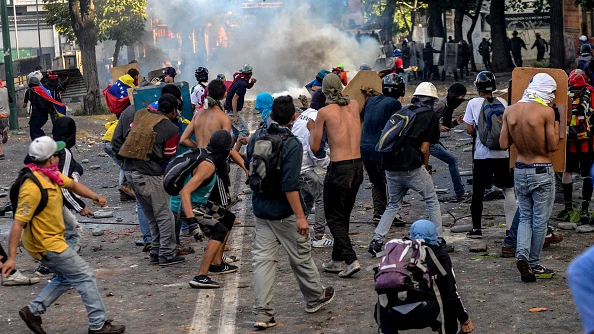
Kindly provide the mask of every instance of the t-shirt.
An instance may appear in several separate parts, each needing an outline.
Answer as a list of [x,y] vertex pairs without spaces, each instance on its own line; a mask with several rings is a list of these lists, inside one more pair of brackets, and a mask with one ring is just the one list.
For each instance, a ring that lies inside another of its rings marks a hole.
[[202,107],[205,99],[206,97],[205,92],[206,92],[205,88],[202,84],[198,84],[193,87],[192,86],[190,97],[191,101],[191,105],[192,104],[196,106],[196,110]]
[[25,104],[31,101],[31,106],[32,112],[49,113],[51,109],[51,103],[43,98],[33,91],[30,87],[25,93],[24,102]]
[[233,97],[234,97],[236,93],[239,97],[237,101],[237,110],[238,112],[242,110],[244,103],[244,98],[247,91],[248,83],[245,79],[239,79],[238,81],[231,85],[228,92],[225,104],[225,111],[233,111],[232,104]]
[[[199,188],[192,192],[190,197],[192,206],[202,205],[206,204],[212,190],[217,181],[217,175],[215,174],[209,181],[207,178],[208,183],[201,185]],[[170,197],[170,207],[175,216],[180,210],[181,200],[179,195]],[[190,181],[193,176],[191,173],[184,182],[184,186]],[[183,214],[183,209],[181,211]]]
[[382,95],[379,95],[374,97],[369,98],[365,104],[361,114],[363,121],[361,140],[361,156],[363,160],[377,161],[377,162],[381,161],[381,154],[375,150],[375,148],[380,139],[382,131],[392,115],[402,108],[401,103],[395,98]]
[[[252,196],[252,205],[254,216],[261,219],[278,220],[286,218],[294,214],[292,209],[286,197],[285,192],[294,191],[300,191],[300,171],[302,163],[302,146],[299,140],[295,136],[291,136],[284,141],[282,152],[282,161],[281,165],[282,171],[281,188],[281,192],[277,194],[266,195],[260,194],[254,192]],[[248,166],[253,153],[255,140],[259,137],[262,130],[260,128],[250,139],[246,152],[245,165]],[[290,131],[285,128],[279,128],[279,131]]]
[[[466,123],[473,126],[476,130],[484,99],[483,97],[478,97],[473,99],[468,102],[465,114],[463,120]],[[474,159],[480,160],[481,159],[490,159],[509,158],[509,152],[500,150],[492,150],[483,145],[479,139],[477,132],[477,137],[475,141],[475,148]],[[498,101],[504,105],[504,107],[507,107],[507,103],[504,99],[497,97]]]
[[303,157],[301,169],[301,174],[317,167],[325,169],[331,160],[327,154],[323,155],[322,158],[317,158],[311,150],[309,144],[310,132],[307,126],[309,120],[315,121],[317,117],[318,111],[314,109],[308,108],[307,110],[303,111],[297,119],[293,122],[292,132],[300,141],[303,147]]
[[423,142],[435,143],[439,137],[439,118],[432,110],[418,113],[404,141],[402,150],[397,153],[382,153],[382,165],[385,170],[392,171],[407,171],[416,169],[424,165],[424,155],[420,149]]
[[165,119],[158,123],[154,128],[156,135],[149,161],[139,160],[140,159],[126,158],[124,160],[123,169],[126,171],[136,171],[144,175],[157,176],[163,175],[163,169],[161,163],[165,160],[175,156],[180,135],[180,131],[176,124],[167,119]]
[[[16,210],[15,219],[22,222],[28,222],[21,237],[23,245],[32,257],[40,260],[42,255],[49,251],[53,252],[60,253],[68,248],[64,236],[64,219],[62,214],[63,198],[60,186],[56,183],[48,181],[38,172],[33,172],[39,181],[42,187],[47,190],[48,198],[46,208],[34,217],[34,213],[41,200],[41,193],[38,186],[31,179],[26,179],[23,183],[19,191],[18,206]],[[61,187],[66,187],[70,186],[73,180],[60,173],[60,177],[64,183]]]

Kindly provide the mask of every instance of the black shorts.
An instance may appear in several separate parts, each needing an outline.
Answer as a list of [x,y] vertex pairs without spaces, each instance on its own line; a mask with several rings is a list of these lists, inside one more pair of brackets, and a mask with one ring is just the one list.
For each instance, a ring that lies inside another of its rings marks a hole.
[[592,153],[583,153],[567,153],[566,158],[566,171],[570,173],[579,173],[583,177],[590,176],[591,169],[594,156]]
[[514,188],[514,183],[513,174],[511,171],[509,163],[509,158],[504,158],[494,159],[491,158],[487,159],[474,159],[473,178],[473,186],[480,186],[484,189],[488,189],[493,185],[500,188]]

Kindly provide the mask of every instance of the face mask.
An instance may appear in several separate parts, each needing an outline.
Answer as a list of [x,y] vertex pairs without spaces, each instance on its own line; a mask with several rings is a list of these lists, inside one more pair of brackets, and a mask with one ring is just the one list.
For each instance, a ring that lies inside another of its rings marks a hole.
[[454,97],[448,97],[446,98],[448,107],[454,109],[461,105],[463,101],[465,100],[460,98]]

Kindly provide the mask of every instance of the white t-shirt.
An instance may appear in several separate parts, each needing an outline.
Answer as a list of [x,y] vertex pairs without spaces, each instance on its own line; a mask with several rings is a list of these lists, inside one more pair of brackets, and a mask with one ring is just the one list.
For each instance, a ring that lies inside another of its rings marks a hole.
[[301,141],[303,148],[303,157],[301,171],[303,173],[311,169],[315,169],[316,167],[325,168],[328,166],[330,159],[328,153],[325,158],[321,159],[316,158],[310,148],[309,142],[310,132],[307,126],[309,120],[315,121],[317,117],[318,111],[310,108],[301,113],[301,115],[293,122],[292,133]]
[[192,86],[190,97],[191,101],[191,105],[192,104],[196,106],[196,110],[202,107],[203,105],[203,96],[205,92],[205,91],[204,87],[200,84],[198,84],[193,87]]
[[[473,99],[468,102],[465,114],[464,115],[463,121],[468,124],[474,126],[476,130],[476,128],[484,100],[481,96]],[[509,151],[507,150],[503,151],[499,150],[492,150],[483,145],[478,138],[478,133],[475,142],[476,142],[475,147],[474,159],[486,159],[491,158],[495,159],[500,158],[509,158]],[[507,103],[504,99],[497,97],[498,101],[507,107]]]

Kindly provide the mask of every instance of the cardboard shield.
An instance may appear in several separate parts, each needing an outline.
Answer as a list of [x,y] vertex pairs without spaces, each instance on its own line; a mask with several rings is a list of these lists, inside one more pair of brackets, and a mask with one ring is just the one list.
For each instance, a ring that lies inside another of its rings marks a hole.
[[366,94],[360,89],[364,87],[372,88],[376,91],[381,93],[382,89],[382,81],[377,72],[368,70],[364,70],[358,72],[355,76],[343,90],[343,94],[348,96],[358,102],[359,112],[362,112],[366,99]]
[[[133,64],[128,64],[111,68],[110,71],[112,78],[112,82],[113,82],[117,81],[119,77],[125,74],[126,74],[129,69],[134,68],[138,70],[140,74],[140,71],[139,64],[137,63],[131,63]],[[142,75],[139,75],[140,81],[142,81]]]
[[[511,104],[516,103],[522,98],[524,91],[528,86],[532,78],[539,73],[547,73],[556,81],[557,87],[555,98],[553,102],[558,107],[562,124],[560,124],[560,140],[558,146],[558,150],[551,154],[554,170],[556,172],[564,172],[566,168],[566,137],[567,125],[566,121],[568,113],[571,111],[571,107],[567,92],[568,90],[568,76],[565,71],[559,69],[537,68],[529,68],[523,67],[521,68],[515,68],[512,73]],[[510,167],[513,168],[517,157],[517,150],[514,144],[510,148]]]

